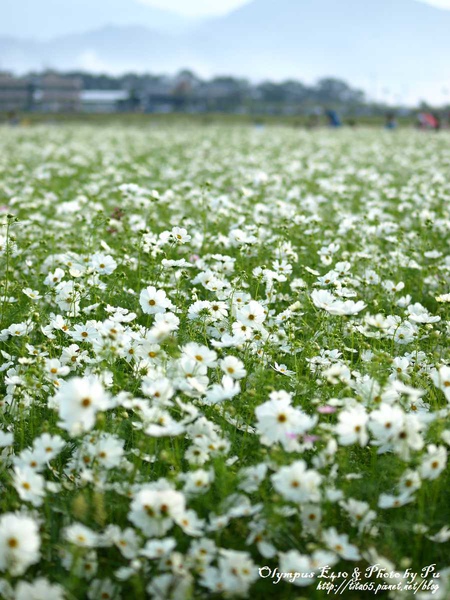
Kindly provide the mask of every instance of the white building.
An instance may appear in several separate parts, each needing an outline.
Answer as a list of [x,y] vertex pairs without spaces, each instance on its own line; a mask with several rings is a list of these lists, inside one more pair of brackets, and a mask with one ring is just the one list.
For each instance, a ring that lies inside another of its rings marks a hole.
[[87,113],[112,113],[119,112],[122,108],[126,108],[126,105],[129,99],[129,92],[122,90],[86,90],[81,92],[81,111]]

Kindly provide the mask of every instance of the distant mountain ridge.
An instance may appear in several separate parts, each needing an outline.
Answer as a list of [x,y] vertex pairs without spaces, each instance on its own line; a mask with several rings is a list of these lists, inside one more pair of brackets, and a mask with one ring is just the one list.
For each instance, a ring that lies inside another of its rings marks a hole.
[[[20,40],[13,37],[0,37],[0,67],[22,71],[47,67],[66,69],[82,68],[97,71],[122,72],[127,71],[172,72],[187,66],[204,75],[225,74],[248,76],[254,79],[273,78],[295,78],[309,80],[328,75],[340,77],[363,87],[371,93],[378,87],[390,86],[392,93],[409,95],[428,90],[434,94],[441,93],[446,81],[450,84],[450,12],[413,0],[254,0],[248,4],[224,17],[209,20],[192,28],[173,29],[170,34],[156,25],[150,29],[146,22],[139,22],[139,26],[107,26],[85,33],[59,36],[49,41]],[[111,0],[110,5],[118,7],[126,0]],[[20,2],[30,2],[34,0],[16,0]]]
[[192,26],[194,22],[175,13],[165,10],[158,9],[142,3],[137,0],[0,0],[0,4],[7,3],[0,11],[0,37],[8,36],[45,41],[53,38],[91,31],[109,26],[127,26],[140,25],[160,32],[171,33],[179,33]]

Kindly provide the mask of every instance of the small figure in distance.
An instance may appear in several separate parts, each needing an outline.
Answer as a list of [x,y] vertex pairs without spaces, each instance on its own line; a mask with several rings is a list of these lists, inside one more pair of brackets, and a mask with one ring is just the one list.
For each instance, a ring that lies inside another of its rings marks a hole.
[[390,112],[386,114],[386,118],[385,127],[388,130],[394,130],[398,127],[397,122],[394,113]]
[[439,113],[433,113],[433,115],[435,122],[434,130],[437,132],[439,132],[442,128],[442,126],[441,117]]
[[440,119],[436,116],[431,113],[422,112],[417,115],[418,123],[418,128],[424,130],[430,130],[439,131],[441,127]]
[[327,110],[326,113],[329,122],[329,126],[333,128],[339,128],[342,126],[342,122],[338,114],[335,110]]

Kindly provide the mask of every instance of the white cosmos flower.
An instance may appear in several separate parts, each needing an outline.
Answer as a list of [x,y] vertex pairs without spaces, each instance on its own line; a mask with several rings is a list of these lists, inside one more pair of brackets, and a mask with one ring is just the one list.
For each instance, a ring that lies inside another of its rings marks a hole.
[[302,555],[296,550],[291,550],[285,553],[280,552],[280,563],[279,568],[281,573],[290,575],[282,579],[299,587],[304,587],[313,584],[315,580],[314,576],[310,578],[309,574],[314,572],[310,557]]
[[183,492],[189,495],[194,495],[204,493],[210,488],[210,485],[214,478],[214,471],[208,471],[201,469],[184,474],[182,478],[185,482],[183,489]]
[[70,368],[67,366],[63,366],[58,359],[46,359],[45,365],[49,378],[53,380],[66,376],[70,372]]
[[99,274],[104,275],[108,275],[114,272],[117,267],[117,263],[112,256],[101,253],[95,253],[91,258],[90,262],[90,266]]
[[291,400],[289,396],[283,396],[279,399],[272,399],[255,408],[255,412],[257,419],[257,431],[261,438],[261,443],[268,446],[280,442],[287,451],[295,451],[299,449],[298,436],[303,434],[313,427],[317,421],[317,417],[311,417],[302,411],[291,406]]
[[119,598],[120,596],[119,586],[117,582],[114,581],[109,578],[103,578],[99,579],[94,579],[90,584],[87,596],[90,600],[95,600],[104,599],[111,600]]
[[344,383],[348,385],[351,383],[351,372],[349,368],[344,364],[337,363],[332,365],[322,373],[328,382],[334,385],[340,383]]
[[64,447],[66,443],[59,435],[51,435],[47,433],[43,433],[42,435],[36,438],[33,443],[33,447],[37,455],[43,457],[47,463],[58,455]]
[[314,290],[311,294],[311,298],[313,302],[316,307],[321,308],[328,311],[335,304],[337,300],[333,294],[327,290]]
[[245,377],[247,373],[243,362],[236,357],[230,355],[221,360],[219,364],[224,373],[234,379],[239,380]]
[[28,324],[26,323],[19,323],[17,324],[13,324],[9,326],[8,331],[11,336],[16,337],[20,337],[26,335],[28,331]]
[[236,312],[236,317],[239,322],[251,328],[258,328],[265,321],[266,317],[266,312],[263,306],[257,302],[252,299],[249,303],[239,308]]
[[194,360],[198,363],[204,366],[208,367],[212,367],[216,365],[217,355],[215,351],[211,350],[206,346],[198,344],[194,342],[190,342],[182,348],[183,354],[188,357]]
[[105,531],[104,537],[108,542],[112,542],[126,559],[132,559],[136,557],[138,553],[140,545],[140,540],[137,533],[134,528],[126,528],[125,530],[121,530],[117,525],[109,525]]
[[433,316],[429,313],[427,309],[419,303],[416,303],[407,307],[408,319],[416,323],[426,324],[439,322],[442,318],[438,316]]
[[167,309],[172,307],[172,302],[168,299],[164,290],[158,290],[153,286],[149,286],[141,292],[139,301],[143,312],[146,314],[151,314],[164,313]]
[[[233,338],[242,340],[241,344],[246,340],[251,339],[254,333],[253,328],[244,323],[240,321],[235,321],[232,325]],[[223,337],[229,336],[229,334],[225,334]],[[227,338],[230,339],[230,337]]]
[[357,443],[364,447],[367,443],[369,438],[366,427],[369,418],[364,407],[359,404],[350,410],[341,412],[338,417],[338,423],[336,426],[336,432],[339,437],[339,444],[345,446]]
[[[30,449],[24,449],[19,454],[14,456],[13,460],[15,468],[15,470],[19,469],[25,471],[31,469],[36,473],[42,472],[46,466],[46,461],[44,456],[40,455],[35,451]],[[30,485],[27,481],[25,490]],[[17,479],[17,471],[16,473],[15,482]]]
[[201,362],[187,356],[182,356],[177,363],[177,371],[178,377],[173,380],[174,385],[185,392],[189,392],[191,390],[195,390],[200,393],[204,393],[206,390],[209,383],[209,380],[207,376],[207,367]]
[[284,364],[279,364],[275,362],[273,367],[272,368],[276,371],[288,377],[292,377],[296,373],[293,371],[288,369],[288,367]]
[[331,293],[326,290],[314,290],[311,294],[311,298],[315,306],[323,309],[333,315],[342,316],[349,316],[357,314],[366,308],[367,305],[361,301],[355,302],[350,300],[342,301],[334,297]]
[[389,331],[390,336],[394,339],[395,342],[401,345],[405,345],[410,343],[416,339],[417,335],[417,326],[413,323],[406,321],[397,327],[393,328]]
[[5,448],[13,445],[14,441],[14,434],[9,432],[7,432],[0,430],[0,448]]
[[429,539],[434,542],[439,543],[445,543],[449,541],[450,539],[450,530],[448,526],[443,526],[436,534],[432,536],[428,536],[428,540]]
[[159,405],[170,404],[170,399],[174,393],[174,389],[170,380],[165,377],[159,377],[155,379],[144,377],[142,381],[142,392],[147,396],[151,398]]
[[[215,340],[211,340],[212,345],[217,348],[229,348],[236,347],[240,346],[245,343],[246,339],[247,338],[243,335],[238,334],[232,335],[228,334],[230,333],[226,333],[222,336],[220,341]],[[239,326],[239,323],[235,323],[235,324]],[[252,330],[248,329],[250,332]]]
[[131,504],[128,518],[134,525],[143,531],[146,535],[158,537],[164,535],[173,525],[174,519],[184,516],[186,508],[184,495],[180,492],[170,489],[162,490],[146,489],[137,493]]
[[430,375],[433,382],[435,386],[443,392],[447,401],[450,402],[450,366],[442,366],[437,370],[433,370]]
[[14,470],[14,486],[21,499],[32,504],[37,507],[42,505],[45,493],[44,486],[45,482],[44,478],[33,469],[25,466],[21,468],[17,466]]
[[171,324],[165,321],[157,322],[156,318],[153,327],[147,331],[146,336],[146,340],[150,342],[155,344],[159,344],[169,337],[174,329]]
[[24,294],[28,296],[31,300],[36,301],[42,298],[42,295],[37,291],[30,288],[24,288],[22,291]]
[[188,242],[191,240],[191,236],[188,234],[186,229],[184,228],[177,227],[173,227],[171,232],[171,236],[174,241],[179,244],[183,244]]
[[320,506],[316,504],[303,503],[301,507],[301,516],[302,524],[304,529],[309,532],[314,533],[318,530],[321,525],[322,516],[322,512]]
[[408,491],[403,493],[399,495],[387,494],[382,493],[379,497],[378,502],[378,507],[382,509],[399,508],[405,505],[414,501],[414,496]]
[[64,536],[66,540],[75,545],[80,547],[87,548],[93,548],[97,546],[99,541],[98,534],[88,527],[80,523],[75,523],[65,528],[64,532]]
[[247,467],[242,469],[239,474],[242,479],[238,487],[248,493],[252,493],[257,491],[259,486],[262,482],[266,476],[268,467],[265,463],[261,463],[253,467]]
[[233,596],[239,596],[243,597],[247,596],[250,585],[258,579],[258,571],[256,566],[248,553],[239,551],[221,549],[218,565],[222,580],[225,584],[225,588],[228,593]]
[[98,378],[93,376],[82,378],[76,377],[62,384],[53,401],[57,408],[61,419],[60,426],[68,431],[73,435],[78,435],[92,429],[95,424],[97,412],[105,410],[111,407],[111,402],[109,396],[105,391],[102,384]]
[[98,340],[99,336],[99,332],[97,328],[93,322],[88,322],[85,324],[75,324],[73,330],[69,332],[70,336],[76,341],[93,343],[91,342]]
[[56,268],[54,272],[49,272],[45,280],[44,279],[44,284],[48,285],[51,287],[55,287],[63,278],[65,274],[64,270],[60,268]]
[[357,527],[361,531],[367,528],[376,516],[375,511],[370,510],[370,506],[367,502],[354,500],[356,499],[349,498],[348,501],[341,501],[339,504],[348,514],[353,525]]
[[104,434],[97,442],[89,447],[90,452],[95,458],[99,466],[105,469],[111,469],[119,466],[122,460],[124,453],[124,440],[118,438],[117,436]]
[[287,500],[298,503],[311,502],[317,502],[321,500],[320,485],[322,481],[322,476],[314,470],[308,470],[306,463],[302,460],[298,460],[288,466],[280,468],[278,472],[272,475],[271,479],[276,490]]
[[383,282],[382,285],[385,290],[391,293],[395,293],[400,291],[404,289],[405,285],[403,282],[400,282],[396,283],[390,280],[386,280],[388,281]]
[[345,560],[359,560],[360,556],[358,548],[349,542],[349,536],[346,534],[339,534],[336,529],[333,527],[323,531],[323,540],[329,549],[333,551]]
[[403,410],[398,406],[392,406],[386,403],[382,403],[378,410],[373,411],[370,415],[370,421],[368,425],[371,432],[376,439],[378,443],[385,443],[392,440],[402,428],[405,414]]
[[69,313],[76,316],[79,312],[79,303],[81,298],[81,294],[74,281],[62,281],[56,285],[56,301],[60,309]]
[[407,494],[411,494],[417,490],[421,487],[422,483],[419,473],[415,471],[411,470],[406,470],[403,474],[399,483],[399,488],[401,492]]
[[231,399],[240,393],[240,386],[239,382],[233,380],[233,378],[227,375],[223,376],[221,384],[215,384],[207,391],[206,396],[206,402],[209,404],[217,404],[227,400]]
[[175,549],[176,545],[176,539],[169,537],[164,539],[158,540],[149,540],[145,545],[140,552],[140,555],[144,556],[149,559],[160,559],[167,555]]
[[161,326],[163,325],[171,331],[175,331],[179,328],[180,320],[176,315],[171,312],[167,312],[165,313],[157,313],[155,316],[155,327],[159,325]]
[[47,579],[41,577],[31,582],[19,581],[15,589],[14,596],[14,600],[65,600],[65,592],[62,586],[50,583]]
[[331,308],[327,309],[330,314],[341,316],[351,316],[357,314],[366,308],[367,305],[361,301],[356,302],[349,300],[345,301],[336,301]]
[[41,542],[38,531],[38,525],[35,520],[27,516],[19,514],[7,513],[0,517],[0,571],[8,572],[13,576],[20,576],[27,570],[30,565],[37,563],[40,557],[39,551]]
[[230,242],[233,247],[238,247],[245,244],[253,244],[257,242],[257,238],[253,235],[246,232],[241,229],[235,229],[229,233]]
[[222,301],[218,301],[216,302],[211,302],[208,310],[212,321],[220,321],[228,317],[228,307],[226,303]]
[[447,464],[447,449],[443,446],[437,446],[431,443],[427,448],[427,454],[422,458],[422,462],[419,469],[419,473],[423,479],[428,479],[433,480],[438,478],[445,468]]

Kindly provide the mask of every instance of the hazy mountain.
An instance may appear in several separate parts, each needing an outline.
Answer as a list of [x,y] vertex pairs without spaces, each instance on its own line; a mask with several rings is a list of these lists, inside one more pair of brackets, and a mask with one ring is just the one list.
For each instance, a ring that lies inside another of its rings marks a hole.
[[59,37],[49,41],[39,42],[28,40],[18,40],[14,38],[0,38],[0,68],[12,68],[20,72],[50,68],[65,70],[80,69],[96,72],[123,72],[133,70],[160,72],[173,69],[179,61],[178,42],[167,35],[139,26],[120,27],[108,26],[101,29],[86,33]]
[[[19,41],[15,39],[0,39],[0,66],[23,70],[33,67],[83,68],[112,71],[143,70],[155,72],[174,71],[182,67],[190,67],[205,75],[224,73],[249,76],[255,79],[293,77],[308,80],[327,75],[342,77],[374,93],[385,87],[409,100],[427,94],[439,95],[446,80],[450,83],[450,11],[446,11],[412,0],[256,0],[224,17],[210,20],[197,26],[196,30],[169,35],[158,31],[145,29],[142,20],[139,27],[107,27],[85,34],[60,36],[48,42]],[[126,0],[109,0],[109,5],[119,7]],[[80,5],[89,0],[79,0]]]
[[157,31],[169,33],[179,33],[194,23],[174,13],[145,5],[136,0],[0,0],[0,36],[8,36],[46,40],[57,37],[99,29],[111,25],[121,26],[140,25]]
[[227,16],[203,26],[197,40],[198,55],[209,57],[209,61],[216,71],[247,74],[252,73],[254,77],[289,77],[293,75],[304,79],[315,78],[319,75],[333,75],[348,79],[372,91],[375,86],[389,86],[393,91],[405,93],[407,88],[420,90],[441,87],[447,81],[450,85],[450,12],[413,0],[256,0]]

